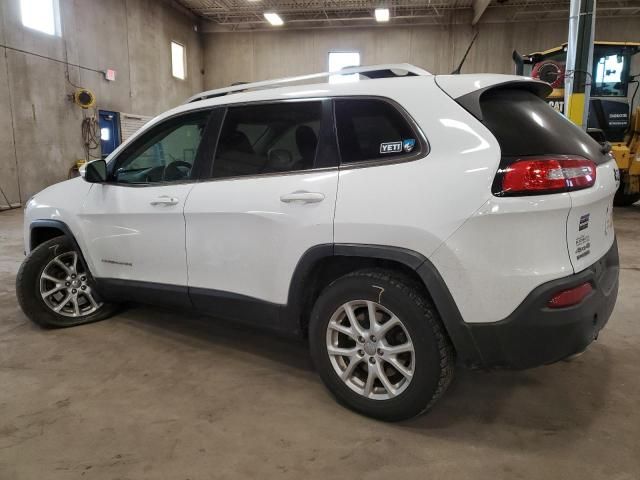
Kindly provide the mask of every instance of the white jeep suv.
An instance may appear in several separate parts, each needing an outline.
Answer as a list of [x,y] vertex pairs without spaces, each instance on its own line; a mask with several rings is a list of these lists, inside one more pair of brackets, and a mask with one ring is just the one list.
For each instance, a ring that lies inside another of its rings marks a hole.
[[51,186],[28,201],[25,214],[25,247],[27,255],[17,278],[17,296],[26,315],[42,326],[65,327],[107,318],[123,300],[191,309],[308,339],[319,376],[339,401],[360,412],[385,420],[405,419],[425,411],[443,394],[452,379],[455,359],[465,366],[525,368],[553,362],[585,350],[608,320],[617,297],[619,262],[612,222],[612,201],[619,182],[616,164],[606,149],[546,104],[549,85],[522,77],[499,75],[433,75],[407,64],[347,69],[341,73],[357,75],[357,82],[300,84],[326,74],[241,85],[203,93],[150,122],[106,159],[89,163],[83,177]]

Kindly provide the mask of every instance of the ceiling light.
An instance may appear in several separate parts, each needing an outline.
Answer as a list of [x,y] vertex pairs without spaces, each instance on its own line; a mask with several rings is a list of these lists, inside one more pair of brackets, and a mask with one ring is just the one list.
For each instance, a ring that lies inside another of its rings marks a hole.
[[271,25],[276,26],[280,26],[284,24],[283,20],[282,19],[277,13],[271,13],[273,12],[269,13],[264,13],[265,18]]
[[379,8],[375,9],[375,15],[376,21],[381,22],[385,22],[389,21],[390,16],[389,9],[387,8]]

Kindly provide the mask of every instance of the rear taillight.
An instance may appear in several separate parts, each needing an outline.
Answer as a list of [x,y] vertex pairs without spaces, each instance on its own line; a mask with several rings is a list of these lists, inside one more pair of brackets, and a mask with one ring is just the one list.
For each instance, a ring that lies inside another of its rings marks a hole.
[[548,308],[564,308],[578,304],[584,300],[593,290],[592,284],[587,282],[576,287],[558,292],[551,297],[547,304]]
[[513,159],[504,159],[494,181],[493,193],[499,196],[536,195],[571,191],[588,188],[594,185],[596,177],[596,164],[590,160],[577,156],[546,155]]

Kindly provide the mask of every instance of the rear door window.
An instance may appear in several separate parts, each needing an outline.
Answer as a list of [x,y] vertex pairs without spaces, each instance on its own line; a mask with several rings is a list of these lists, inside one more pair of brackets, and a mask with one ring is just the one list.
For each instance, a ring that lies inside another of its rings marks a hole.
[[308,170],[314,168],[320,133],[320,125],[322,113],[322,101],[299,101],[229,107],[224,120],[213,164],[212,178],[225,178]]
[[416,133],[403,114],[391,103],[380,99],[335,99],[335,112],[338,141],[342,163],[348,163],[395,158],[410,157],[414,156],[421,151],[422,146]]

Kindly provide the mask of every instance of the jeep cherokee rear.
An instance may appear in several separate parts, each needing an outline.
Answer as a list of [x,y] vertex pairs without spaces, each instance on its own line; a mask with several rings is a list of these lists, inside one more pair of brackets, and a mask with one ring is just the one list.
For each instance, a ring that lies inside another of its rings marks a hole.
[[291,334],[307,335],[319,375],[338,400],[357,411],[386,420],[406,419],[428,409],[446,389],[453,375],[455,357],[468,366],[525,368],[555,361],[585,349],[608,320],[617,296],[618,258],[610,210],[617,182],[615,162],[592,139],[545,104],[546,84],[519,77],[496,75],[433,76],[407,64],[345,70],[372,79],[355,83],[306,85],[254,90],[271,84],[267,81],[208,92],[155,119],[106,159],[88,165],[84,180],[78,179],[52,186],[28,201],[25,214],[25,247],[28,255],[17,277],[17,293],[22,308],[33,321],[46,326],[69,326],[102,319],[112,314],[117,303],[127,300],[189,308]]

